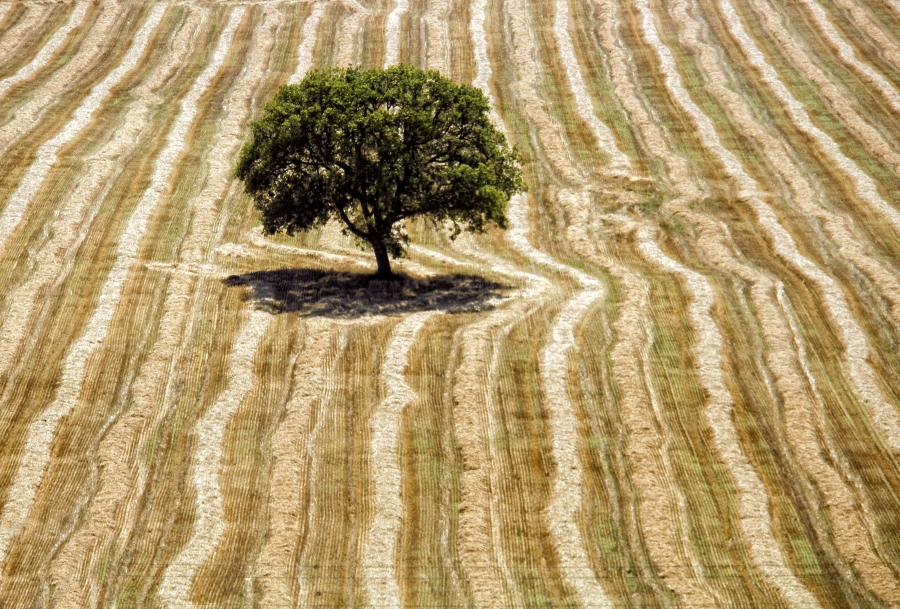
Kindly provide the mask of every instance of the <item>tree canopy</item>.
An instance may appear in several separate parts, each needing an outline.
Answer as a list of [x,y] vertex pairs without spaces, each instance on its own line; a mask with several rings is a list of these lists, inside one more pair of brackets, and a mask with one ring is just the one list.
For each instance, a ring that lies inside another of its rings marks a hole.
[[242,149],[236,172],[261,214],[265,234],[281,231],[292,233],[320,226],[333,217],[342,220],[346,230],[373,247],[381,276],[391,276],[389,256],[401,256],[408,241],[402,221],[421,215],[437,225],[450,224],[453,238],[462,230],[482,232],[492,225],[506,228],[505,207],[511,195],[525,190],[518,153],[507,145],[505,136],[490,122],[488,101],[479,89],[454,82],[433,71],[423,71],[405,64],[383,69],[329,68],[313,71],[299,84],[282,86],[259,120],[251,124],[252,138]]

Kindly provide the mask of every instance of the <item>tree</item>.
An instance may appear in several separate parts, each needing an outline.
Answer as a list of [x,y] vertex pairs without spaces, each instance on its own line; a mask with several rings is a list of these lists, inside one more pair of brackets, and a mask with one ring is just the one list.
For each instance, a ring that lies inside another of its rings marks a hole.
[[261,214],[265,234],[284,230],[289,234],[324,225],[329,219],[338,218],[349,232],[373,248],[380,278],[391,278],[390,257],[400,257],[409,241],[402,222],[420,215],[436,225],[450,224],[453,239],[463,230],[483,232],[492,225],[506,228],[505,207],[511,195],[525,190],[518,154],[489,120],[489,104],[480,89],[455,83],[433,71],[400,65],[384,69],[330,68],[313,71],[299,84],[282,86],[259,120],[252,123],[252,139],[242,149],[236,172]]

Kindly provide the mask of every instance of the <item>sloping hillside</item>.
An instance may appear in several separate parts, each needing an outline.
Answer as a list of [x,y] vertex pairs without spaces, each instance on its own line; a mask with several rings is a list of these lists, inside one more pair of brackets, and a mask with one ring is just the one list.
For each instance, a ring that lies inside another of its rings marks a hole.
[[[251,0],[246,1],[0,1],[0,607],[6,608],[258,607],[677,607],[900,608],[900,3],[896,0]],[[510,230],[452,241],[420,224],[408,226],[414,245],[399,267],[417,279],[395,293],[365,287],[375,261],[334,226],[295,238],[265,238],[233,169],[247,126],[280,85],[325,65],[383,66],[399,62],[425,67],[481,88],[491,98],[495,120],[524,155],[530,192],[509,202]]]

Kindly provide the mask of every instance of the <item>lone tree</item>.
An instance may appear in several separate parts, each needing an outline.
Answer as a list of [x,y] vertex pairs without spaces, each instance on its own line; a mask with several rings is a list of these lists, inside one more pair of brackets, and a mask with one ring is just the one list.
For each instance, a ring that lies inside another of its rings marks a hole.
[[438,225],[449,222],[454,238],[463,230],[483,233],[491,224],[506,228],[505,207],[511,195],[525,190],[518,153],[507,145],[505,137],[490,123],[488,102],[480,90],[404,64],[384,69],[329,68],[311,72],[300,84],[282,86],[259,120],[251,124],[253,139],[243,147],[236,172],[261,213],[266,235],[282,230],[290,234],[320,226],[333,217],[341,219],[347,231],[373,247],[380,278],[392,277],[390,258],[401,256],[408,241],[403,220],[421,216]]

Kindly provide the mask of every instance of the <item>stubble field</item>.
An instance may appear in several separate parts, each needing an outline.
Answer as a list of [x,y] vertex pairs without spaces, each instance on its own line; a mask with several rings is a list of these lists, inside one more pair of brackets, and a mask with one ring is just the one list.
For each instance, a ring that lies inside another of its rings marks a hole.
[[[260,607],[900,608],[900,3],[894,0],[433,0],[0,2],[0,608]],[[523,154],[530,192],[509,202],[510,230],[455,240],[413,222],[410,255],[398,265],[414,279],[393,293],[365,286],[375,261],[332,225],[303,236],[266,238],[232,169],[248,126],[280,85],[326,65],[377,67],[401,61],[480,87],[491,98],[495,120]]]

